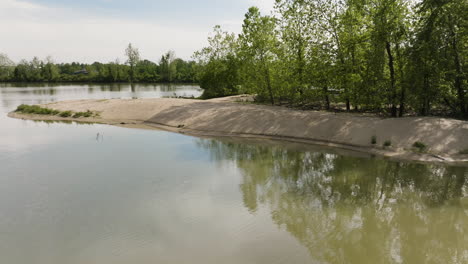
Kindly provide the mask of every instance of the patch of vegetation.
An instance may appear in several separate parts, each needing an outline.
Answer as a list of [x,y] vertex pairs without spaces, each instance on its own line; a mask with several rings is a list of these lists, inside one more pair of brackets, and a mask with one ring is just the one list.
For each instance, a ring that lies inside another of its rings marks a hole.
[[23,105],[18,106],[15,112],[27,114],[49,115],[57,115],[64,118],[69,117],[77,118],[86,117],[86,118],[94,116],[97,117],[99,116],[99,113],[95,113],[89,110],[85,112],[75,112],[75,113],[71,111],[62,111],[62,112],[57,110],[46,108],[41,107],[37,105],[27,105],[21,104]]
[[50,115],[56,115],[60,113],[60,111],[55,110],[47,108],[44,108],[37,105],[27,105],[21,104],[23,105],[18,106],[16,110],[14,111],[16,112],[28,114]]
[[71,117],[76,118],[84,117],[88,118],[86,117],[91,117],[93,114],[94,113],[88,110],[85,112],[77,112]]
[[461,151],[460,150],[459,154],[468,155],[468,149],[465,149]]
[[68,117],[72,116],[72,112],[70,111],[62,111],[64,112],[60,112],[59,116],[62,117]]
[[[85,112],[84,111],[83,117],[91,117],[93,114],[94,113],[88,110]],[[98,116],[98,114],[94,115],[97,116]]]
[[78,112],[72,115],[74,116],[71,117],[75,118],[79,118],[83,116],[83,112]]
[[392,144],[393,143],[389,140],[386,140],[383,145],[385,147],[390,147]]
[[427,146],[423,143],[418,141],[414,143],[413,146],[416,149],[420,152],[424,152],[427,148]]
[[372,136],[371,140],[371,144],[374,145],[378,144],[377,143],[377,137],[376,136]]

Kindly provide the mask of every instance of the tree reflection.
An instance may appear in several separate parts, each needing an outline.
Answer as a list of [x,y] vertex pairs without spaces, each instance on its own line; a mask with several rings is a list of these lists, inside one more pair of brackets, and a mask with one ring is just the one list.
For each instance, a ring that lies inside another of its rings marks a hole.
[[312,258],[319,263],[468,263],[468,207],[467,202],[468,184],[467,180],[468,172],[467,168],[424,164],[397,162],[385,160],[340,155],[317,151],[300,150],[279,146],[269,146],[257,144],[239,144],[234,142],[200,139],[197,145],[208,150],[215,161],[234,161],[242,173],[243,179],[240,187],[246,208],[253,213],[261,206],[269,208],[273,220],[280,228],[284,228],[309,249]]

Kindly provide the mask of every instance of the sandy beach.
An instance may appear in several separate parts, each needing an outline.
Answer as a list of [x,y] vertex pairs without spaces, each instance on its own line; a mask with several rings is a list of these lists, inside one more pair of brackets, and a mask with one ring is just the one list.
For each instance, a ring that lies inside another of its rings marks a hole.
[[[157,99],[122,99],[61,101],[40,106],[63,111],[83,112],[88,110],[99,113],[99,117],[89,118],[63,118],[56,116],[28,115],[11,112],[9,117],[36,120],[62,120],[100,123],[119,126],[162,129],[197,136],[221,136],[259,138],[264,138],[331,146],[346,149],[366,152],[401,159],[442,162],[468,162],[468,155],[461,155],[461,151],[468,150],[468,121],[431,117],[410,117],[394,119],[359,115],[355,114],[295,110],[283,107],[252,104],[239,101],[250,99],[248,97],[237,96],[203,101],[199,100],[161,98]],[[423,153],[416,152],[412,145],[418,141],[427,145],[427,151]],[[384,141],[391,141],[391,147],[383,148]],[[378,140],[376,144],[370,143],[373,136]]]

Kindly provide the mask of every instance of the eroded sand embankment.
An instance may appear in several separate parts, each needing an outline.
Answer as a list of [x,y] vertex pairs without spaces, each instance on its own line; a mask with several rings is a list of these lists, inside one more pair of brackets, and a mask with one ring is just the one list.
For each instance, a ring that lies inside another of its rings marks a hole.
[[[70,120],[136,127],[146,126],[199,136],[230,136],[266,138],[273,138],[291,141],[326,145],[373,153],[397,158],[428,161],[467,162],[468,156],[458,154],[464,150],[468,150],[468,122],[450,119],[427,117],[413,117],[394,119],[387,119],[351,114],[340,114],[325,112],[295,110],[281,107],[249,104],[235,102],[239,97],[203,101],[184,99],[138,99],[84,100],[66,101],[47,104],[42,106],[62,111],[70,110],[76,112],[91,111],[101,113],[98,118],[62,118],[55,116],[41,116],[10,113],[9,117],[39,120]],[[411,146],[418,141],[422,142],[429,148],[426,154],[415,153]],[[382,148],[383,141],[391,140],[392,146],[386,149]],[[377,136],[377,144],[372,146],[371,141],[372,136]]]

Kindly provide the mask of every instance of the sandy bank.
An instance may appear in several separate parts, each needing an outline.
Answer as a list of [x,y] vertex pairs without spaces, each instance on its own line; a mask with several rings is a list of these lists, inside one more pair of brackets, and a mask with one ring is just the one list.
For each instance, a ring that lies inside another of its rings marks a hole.
[[[75,119],[52,116],[40,116],[9,113],[10,117],[40,120],[71,120],[93,122],[131,127],[144,126],[170,130],[176,132],[204,136],[232,136],[281,139],[291,141],[325,145],[373,153],[396,158],[429,161],[456,162],[468,162],[468,156],[459,154],[462,150],[468,150],[468,122],[450,119],[427,117],[414,117],[395,119],[386,119],[350,114],[340,114],[325,112],[292,110],[287,108],[234,102],[238,97],[203,101],[184,99],[142,99],[80,100],[51,103],[43,106],[61,111],[70,110],[77,112],[90,110],[100,113],[100,117]],[[416,153],[411,146],[417,141],[423,142],[428,147],[427,154]],[[384,149],[381,145],[389,139],[392,143],[392,147]],[[377,136],[377,144],[372,146],[371,141],[372,136]]]

